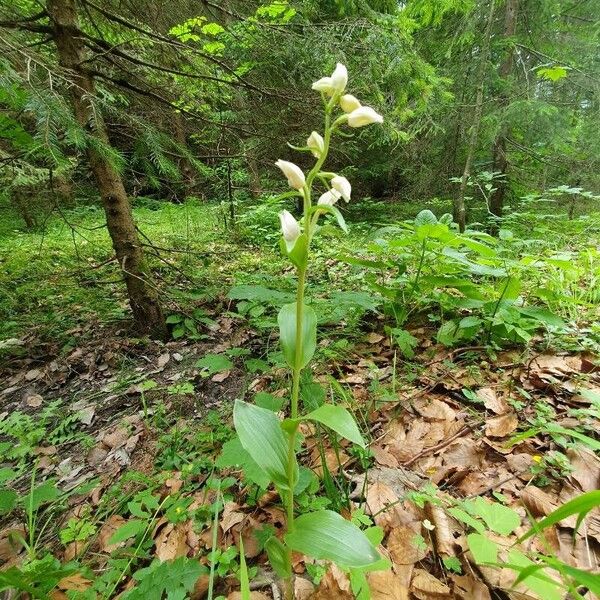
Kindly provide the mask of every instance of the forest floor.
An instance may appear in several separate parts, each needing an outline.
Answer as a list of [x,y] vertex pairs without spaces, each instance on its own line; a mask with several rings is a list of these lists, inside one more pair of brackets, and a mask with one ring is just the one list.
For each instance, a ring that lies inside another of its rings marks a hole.
[[[252,570],[255,600],[281,598],[264,554],[264,540],[283,531],[284,519],[276,493],[261,489],[259,477],[240,471],[230,417],[234,398],[253,399],[277,411],[283,408],[289,376],[276,360],[276,340],[271,339],[272,318],[256,298],[226,293],[234,283],[265,283],[279,274],[283,263],[268,251],[216,240],[194,222],[192,252],[215,257],[193,284],[172,285],[170,324],[178,339],[163,343],[132,337],[119,312],[106,301],[104,274],[76,272],[65,243],[72,229],[47,238],[47,250],[28,266],[14,256],[9,271],[23,270],[22,284],[11,290],[14,319],[5,324],[5,337],[13,336],[0,369],[0,482],[8,487],[0,495],[0,561],[8,574],[28,560],[38,566],[36,589],[52,598],[161,598],[163,592],[182,599],[193,586],[189,598],[206,598],[211,563],[216,573],[215,594],[238,599],[239,540]],[[442,346],[427,321],[409,327],[416,341],[413,358],[406,359],[391,342],[382,316],[370,311],[356,321],[351,316],[322,336],[312,379],[304,383],[306,404],[317,388],[352,409],[368,441],[368,451],[325,435],[320,429],[304,428],[306,485],[298,497],[299,511],[330,507],[360,523],[380,525],[384,534],[380,552],[391,560],[392,569],[368,574],[372,600],[470,598],[564,598],[567,594],[540,576],[514,586],[515,568],[483,567],[467,537],[483,533],[497,544],[495,563],[525,565],[537,553],[554,556],[571,566],[597,573],[600,567],[600,512],[592,511],[580,528],[571,516],[540,535],[518,542],[534,518],[541,518],[583,492],[600,490],[600,368],[597,355],[583,348],[550,343],[540,334],[524,347],[503,350],[485,345]],[[347,573],[297,556],[295,562],[298,599],[354,599]],[[77,263],[99,265],[110,255],[104,240],[93,245],[89,240],[79,248]],[[149,235],[156,246],[182,248],[179,222],[167,236]],[[326,284],[341,276],[325,250],[317,271]],[[50,304],[33,315],[13,309],[27,298],[28,306]],[[174,560],[170,581],[152,559]],[[35,277],[50,267],[49,284],[34,292]],[[198,257],[188,253],[173,265],[182,270]],[[67,272],[76,282],[87,281],[88,290],[65,284]],[[165,267],[164,278],[180,279]],[[92,236],[95,219],[85,218]]]

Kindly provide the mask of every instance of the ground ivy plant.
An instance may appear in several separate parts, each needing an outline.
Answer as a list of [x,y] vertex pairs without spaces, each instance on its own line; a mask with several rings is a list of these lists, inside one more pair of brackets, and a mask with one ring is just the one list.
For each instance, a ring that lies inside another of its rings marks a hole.
[[[329,560],[350,571],[352,581],[361,588],[365,580],[365,571],[382,567],[384,562],[376,551],[375,545],[380,542],[381,533],[375,529],[364,531],[334,511],[319,510],[297,516],[294,498],[299,478],[299,470],[296,454],[301,445],[298,430],[302,421],[318,422],[358,445],[365,447],[364,440],[352,415],[342,406],[326,404],[307,414],[299,415],[300,372],[309,365],[317,346],[317,316],[315,310],[304,301],[311,243],[319,228],[319,219],[331,214],[345,232],[346,224],[336,204],[341,199],[349,203],[352,185],[345,177],[323,170],[333,136],[344,126],[356,128],[384,121],[372,108],[364,106],[352,95],[345,93],[348,77],[346,67],[339,63],[330,77],[324,77],[312,85],[313,89],[321,93],[324,107],[324,134],[313,131],[307,139],[306,146],[294,149],[313,154],[315,161],[307,175],[293,162],[278,160],[276,164],[282,171],[292,189],[285,196],[301,198],[303,213],[299,222],[290,212],[284,210],[280,215],[282,233],[281,246],[283,252],[295,267],[297,276],[296,302],[282,306],[278,316],[280,340],[283,354],[292,374],[290,416],[282,422],[274,411],[238,400],[234,409],[234,424],[242,446],[260,469],[276,486],[286,510],[286,532],[282,540],[273,535],[265,545],[270,561],[275,571],[285,582],[285,593],[288,600],[294,598],[291,563],[293,551],[318,559]],[[318,185],[323,193],[313,202],[313,191]]]

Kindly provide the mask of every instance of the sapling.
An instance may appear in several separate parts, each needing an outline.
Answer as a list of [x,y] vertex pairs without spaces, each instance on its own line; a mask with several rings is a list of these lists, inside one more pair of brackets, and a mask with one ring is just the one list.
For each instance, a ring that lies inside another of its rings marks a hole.
[[[282,422],[273,411],[240,401],[235,402],[234,423],[242,445],[256,463],[271,479],[279,492],[286,511],[286,532],[282,540],[272,536],[265,545],[272,567],[285,581],[286,599],[294,598],[292,575],[292,551],[298,552],[318,559],[330,560],[355,573],[382,567],[382,561],[375,548],[377,532],[364,532],[334,511],[322,510],[295,517],[294,493],[299,471],[296,457],[299,423],[307,420],[321,423],[352,442],[365,448],[365,443],[353,417],[345,408],[327,403],[305,415],[299,415],[300,372],[310,363],[316,348],[317,315],[311,305],[305,303],[305,291],[311,243],[319,228],[319,218],[328,214],[333,216],[345,232],[347,227],[336,204],[341,200],[350,202],[352,187],[345,177],[323,170],[333,135],[344,126],[359,127],[384,121],[372,108],[364,106],[353,96],[345,93],[348,77],[346,67],[338,63],[332,75],[315,82],[311,88],[321,93],[324,107],[324,134],[313,131],[307,139],[306,146],[294,149],[311,153],[316,160],[307,175],[295,164],[281,159],[275,163],[283,173],[293,191],[285,194],[302,198],[303,216],[299,221],[286,209],[280,213],[282,251],[295,267],[297,276],[296,302],[283,306],[278,316],[280,339],[283,354],[292,374],[290,416]],[[315,203],[312,199],[315,183],[323,189]]]

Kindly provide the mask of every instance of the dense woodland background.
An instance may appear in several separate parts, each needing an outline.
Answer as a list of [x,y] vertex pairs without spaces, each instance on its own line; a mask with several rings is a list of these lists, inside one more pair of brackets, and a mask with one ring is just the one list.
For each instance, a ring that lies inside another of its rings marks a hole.
[[340,60],[349,67],[355,94],[385,115],[385,127],[358,133],[336,147],[332,167],[352,164],[345,170],[360,197],[401,205],[433,203],[443,212],[454,210],[455,221],[461,222],[465,201],[467,221],[490,225],[490,218],[520,207],[523,199],[551,195],[559,212],[569,218],[591,208],[584,196],[598,190],[598,3],[593,0],[566,2],[550,0],[478,2],[474,0],[413,1],[402,3],[381,0],[275,3],[234,2],[107,2],[4,2],[1,23],[1,162],[3,222],[11,229],[41,229],[50,218],[77,207],[103,205],[118,262],[133,248],[124,274],[139,327],[164,336],[164,321],[150,284],[130,208],[151,199],[181,204],[193,197],[203,203],[231,203],[231,227],[236,214],[254,209],[279,188],[273,165],[275,158],[289,154],[288,142],[300,144],[307,132],[318,126],[318,101],[308,84]]

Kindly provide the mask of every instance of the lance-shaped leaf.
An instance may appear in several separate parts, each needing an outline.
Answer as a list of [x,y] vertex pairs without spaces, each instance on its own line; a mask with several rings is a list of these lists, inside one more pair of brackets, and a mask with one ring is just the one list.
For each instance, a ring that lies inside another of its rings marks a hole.
[[343,567],[365,567],[380,560],[380,555],[363,532],[351,522],[347,521],[337,513],[329,510],[323,510],[302,515],[295,520],[294,530],[285,536],[286,544],[295,551],[317,559],[330,560]]
[[280,246],[283,254],[288,256],[293,264],[297,267],[301,267],[305,265],[307,259],[308,247],[308,239],[306,235],[302,234],[294,242],[288,242],[281,237]]
[[331,429],[343,437],[355,443],[364,448],[366,444],[351,413],[343,407],[330,404],[323,404],[323,405],[306,415],[304,419],[316,421]]
[[[287,472],[288,460],[288,441],[286,435],[281,428],[280,419],[271,411],[236,399],[234,410],[234,424],[242,446],[256,463],[280,489],[289,489],[289,484]],[[297,480],[297,464],[294,464],[295,473],[294,478],[294,485]]]
[[296,312],[296,303],[291,303],[283,306],[278,315],[278,321],[280,332],[280,340],[283,353],[287,363],[292,369],[305,367],[311,359],[316,349],[316,333],[317,317],[315,311],[309,306],[303,305],[303,317],[300,360],[298,366],[296,363],[296,333],[297,329],[296,324],[297,317]]
[[335,206],[325,205],[319,205],[314,208],[325,213],[328,213],[333,215],[337,221],[338,224],[343,231],[347,234],[348,230],[345,220],[342,214],[339,209]]
[[600,505],[600,490],[597,490],[585,493],[567,502],[558,508],[543,519],[535,523],[519,540],[521,542],[538,533],[544,529],[558,523],[571,516],[577,514],[578,516],[576,527],[577,530],[582,521],[589,512]]
[[286,547],[278,538],[272,536],[266,541],[265,546],[270,563],[277,575],[283,579],[288,578],[291,574],[290,565],[288,561]]

